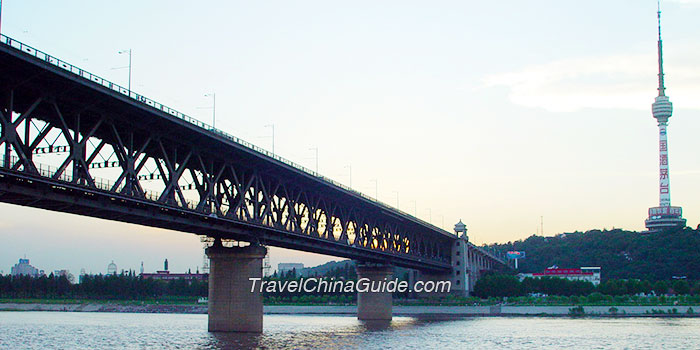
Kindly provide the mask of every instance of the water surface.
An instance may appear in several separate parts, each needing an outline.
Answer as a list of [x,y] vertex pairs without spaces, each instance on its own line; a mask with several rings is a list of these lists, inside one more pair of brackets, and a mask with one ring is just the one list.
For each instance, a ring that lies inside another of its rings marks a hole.
[[700,349],[700,318],[590,318],[578,319],[564,318],[498,317],[431,319],[396,317],[391,323],[364,323],[351,316],[265,315],[263,335],[208,333],[206,315],[174,314],[152,314],[64,312],[0,312],[0,349],[98,349],[103,348],[140,349],[149,348],[190,349],[401,349]]

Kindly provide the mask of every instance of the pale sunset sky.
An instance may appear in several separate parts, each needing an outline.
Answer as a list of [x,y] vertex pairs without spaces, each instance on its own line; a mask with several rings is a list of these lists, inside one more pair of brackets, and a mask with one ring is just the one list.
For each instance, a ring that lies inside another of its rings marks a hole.
[[[272,149],[269,124],[275,124],[275,153],[314,170],[316,146],[320,173],[373,196],[376,188],[379,199],[448,230],[461,218],[468,227],[470,239],[477,244],[518,240],[537,233],[543,216],[545,235],[614,227],[642,231],[648,207],[658,205],[658,130],[650,108],[657,94],[656,5],[655,0],[405,1],[73,1],[3,0],[1,33],[126,87],[128,57],[117,52],[133,49],[132,90],[209,123],[211,119],[211,100],[203,95],[216,92],[216,127],[265,148]],[[167,257],[173,272],[202,266],[202,248],[198,236],[0,203],[0,268],[5,274],[25,254],[34,266],[47,271],[66,268],[77,275],[81,268],[93,273],[103,273],[113,259],[120,269],[138,269],[142,260],[147,271],[159,270]],[[667,93],[675,107],[669,126],[669,142],[672,204],[682,206],[690,227],[700,224],[700,30],[700,0],[663,1],[662,14]],[[271,254],[273,268],[280,262],[302,262],[310,267],[336,258],[273,248]]]

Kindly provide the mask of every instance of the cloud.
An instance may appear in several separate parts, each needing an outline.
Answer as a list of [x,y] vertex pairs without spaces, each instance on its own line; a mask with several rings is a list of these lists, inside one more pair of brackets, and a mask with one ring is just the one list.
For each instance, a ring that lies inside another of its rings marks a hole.
[[[628,54],[565,59],[537,65],[528,66],[518,71],[489,75],[483,81],[487,87],[505,86],[509,91],[509,98],[513,103],[534,108],[538,107],[555,112],[569,112],[587,108],[610,109],[614,108],[633,109],[649,109],[656,93],[657,79],[656,73],[657,69],[656,54]],[[696,63],[700,58],[700,49],[695,49],[666,59],[666,82],[668,94],[677,107],[700,109],[700,99],[696,99],[700,92],[700,68]]]

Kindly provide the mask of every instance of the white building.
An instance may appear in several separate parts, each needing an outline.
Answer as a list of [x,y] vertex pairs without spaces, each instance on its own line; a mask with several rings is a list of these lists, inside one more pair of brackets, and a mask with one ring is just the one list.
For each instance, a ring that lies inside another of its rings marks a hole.
[[117,265],[116,265],[113,260],[108,266],[107,269],[107,274],[110,275],[116,275],[117,273]]
[[41,271],[29,264],[29,259],[19,259],[19,262],[11,268],[11,276],[27,275],[33,277],[37,277],[44,273]]
[[601,267],[562,268],[554,266],[549,268],[545,269],[543,273],[521,273],[517,275],[521,281],[528,277],[533,278],[551,277],[554,278],[563,278],[571,280],[581,280],[590,282],[596,286],[600,284],[601,278]]

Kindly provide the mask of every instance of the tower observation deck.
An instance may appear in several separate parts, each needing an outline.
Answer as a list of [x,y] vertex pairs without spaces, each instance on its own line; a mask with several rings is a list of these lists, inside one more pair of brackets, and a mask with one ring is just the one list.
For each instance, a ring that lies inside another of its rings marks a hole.
[[662,46],[660,16],[660,7],[657,12],[658,24],[658,95],[652,105],[652,111],[653,117],[657,120],[659,129],[659,206],[650,208],[648,212],[648,217],[645,222],[646,228],[650,231],[656,231],[665,229],[685,226],[686,221],[682,216],[682,208],[671,206],[670,193],[670,180],[667,131],[668,119],[672,116],[673,106],[665,92],[662,51]]

